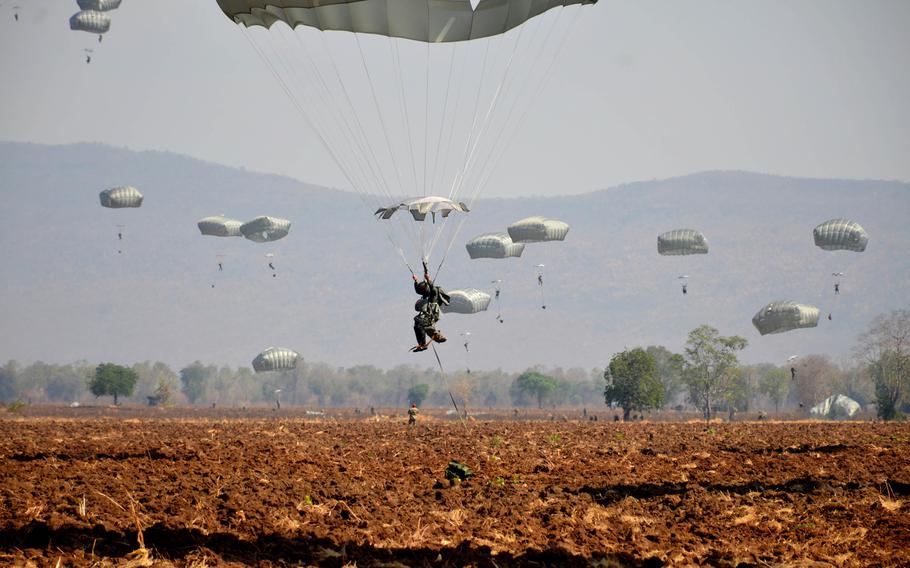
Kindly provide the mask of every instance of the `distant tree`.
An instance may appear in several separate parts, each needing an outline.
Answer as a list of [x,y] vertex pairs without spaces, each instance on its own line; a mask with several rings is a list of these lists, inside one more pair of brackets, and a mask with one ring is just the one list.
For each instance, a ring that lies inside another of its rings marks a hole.
[[527,371],[518,376],[515,380],[514,385],[516,389],[521,395],[537,398],[538,408],[542,408],[543,402],[546,399],[554,392],[557,386],[557,382],[554,378],[535,371]]
[[110,363],[101,363],[96,369],[94,374],[89,383],[89,389],[92,394],[97,397],[104,396],[114,396],[114,405],[118,404],[118,400],[119,396],[130,396],[132,393],[138,378],[137,374],[130,368]]
[[0,401],[11,401],[18,397],[18,384],[19,367],[17,362],[13,360],[9,360],[3,367],[0,367]]
[[407,399],[415,404],[419,407],[427,397],[429,393],[429,385],[421,383],[410,387],[407,392]]
[[791,391],[790,395],[793,401],[808,409],[835,393],[835,385],[841,383],[843,374],[836,364],[826,355],[813,354],[800,358],[795,367],[797,371],[796,376],[791,383]]
[[164,406],[170,406],[173,402],[173,391],[174,387],[172,382],[165,377],[160,377],[158,384],[154,392],[154,396],[158,404]]
[[910,386],[910,310],[895,310],[887,314],[881,314],[874,319],[868,330],[859,337],[858,353],[866,362],[874,382],[878,417],[889,421],[900,417],[899,410],[902,401]]
[[648,346],[646,352],[654,359],[656,372],[656,376],[664,386],[664,393],[662,405],[671,404],[676,400],[685,387],[683,376],[684,359],[682,355],[673,353],[662,346]]
[[203,398],[206,390],[206,384],[211,373],[209,369],[203,366],[201,362],[197,361],[180,370],[181,390],[187,397],[190,404],[194,404]]
[[685,349],[684,379],[689,388],[690,399],[702,412],[706,420],[712,417],[716,401],[725,399],[732,387],[737,374],[738,362],[736,353],[747,346],[747,340],[739,336],[724,337],[720,335],[717,329],[703,324],[689,333]]
[[641,348],[632,349],[614,355],[604,373],[606,384],[604,391],[604,396],[606,404],[615,404],[623,408],[623,420],[627,421],[632,411],[640,412],[647,409],[658,408],[662,405],[664,396],[664,386],[657,375],[656,365],[654,357]]
[[778,413],[781,405],[787,400],[791,386],[791,374],[785,369],[780,367],[770,366],[766,370],[760,367],[757,371],[758,390],[767,397],[774,405],[775,409],[775,413]]

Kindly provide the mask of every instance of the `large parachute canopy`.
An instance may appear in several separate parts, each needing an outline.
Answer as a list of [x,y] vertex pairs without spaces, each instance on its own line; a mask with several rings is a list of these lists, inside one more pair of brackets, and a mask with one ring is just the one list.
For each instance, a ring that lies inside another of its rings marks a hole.
[[239,237],[243,236],[240,229],[243,223],[238,220],[228,218],[222,215],[206,217],[198,221],[197,225],[202,235],[222,237]]
[[531,243],[555,241],[563,241],[569,230],[569,225],[563,221],[551,219],[539,216],[533,216],[518,221],[510,225],[507,229],[509,235],[514,243]]
[[121,186],[112,188],[102,191],[99,195],[101,205],[108,208],[130,208],[141,207],[143,200],[143,196],[135,187],[129,186]]
[[110,30],[110,18],[106,13],[95,10],[83,10],[73,15],[69,21],[70,29],[76,31],[83,31],[95,34],[103,34]]
[[660,234],[657,239],[658,253],[665,256],[676,255],[708,254],[708,242],[705,236],[701,232],[691,229],[677,229]]
[[471,259],[489,258],[493,259],[516,258],[521,257],[525,246],[525,243],[514,243],[511,237],[506,233],[484,233],[473,238],[466,243],[466,249]]
[[443,304],[440,310],[444,313],[473,314],[483,311],[486,311],[491,301],[491,295],[484,292],[473,288],[462,289],[449,291],[450,300],[448,305]]
[[255,242],[261,243],[265,242],[276,241],[288,235],[291,224],[289,220],[268,216],[259,216],[252,220],[245,223],[240,226],[240,231],[244,237]]
[[[349,183],[370,210],[389,222],[379,224],[408,267],[412,252],[427,264],[437,247],[444,249],[440,268],[466,217],[448,213],[467,211],[482,192],[525,119],[531,115],[532,103],[556,67],[557,58],[575,23],[591,0],[216,0],[225,15],[237,25],[308,126],[319,137]],[[429,200],[421,204],[403,201],[403,195]],[[394,213],[406,208],[414,219],[433,222],[415,223],[405,215]],[[433,200],[444,200],[458,206],[446,208]]]
[[857,222],[844,218],[828,220],[814,228],[813,233],[815,245],[824,250],[832,251],[841,250],[857,252],[863,252],[866,248],[868,241],[868,236],[865,230]]
[[474,9],[469,0],[324,0],[285,0],[277,7],[275,0],[218,0],[219,5],[227,16],[241,25],[270,27],[280,20],[291,27],[306,26],[321,29],[373,34],[430,43],[461,42],[502,34],[553,8],[575,4],[594,4],[597,0],[551,0],[534,2],[514,0],[480,0]]
[[278,347],[269,347],[254,358],[252,365],[256,372],[278,371],[285,370],[292,370],[296,367],[299,357],[298,353],[290,349]]
[[84,11],[89,10],[103,12],[118,9],[121,3],[121,0],[77,0],[80,9]]
[[775,301],[766,305],[759,310],[752,319],[753,324],[761,335],[780,333],[802,328],[811,328],[817,326],[819,317],[819,309],[813,306],[790,301]]

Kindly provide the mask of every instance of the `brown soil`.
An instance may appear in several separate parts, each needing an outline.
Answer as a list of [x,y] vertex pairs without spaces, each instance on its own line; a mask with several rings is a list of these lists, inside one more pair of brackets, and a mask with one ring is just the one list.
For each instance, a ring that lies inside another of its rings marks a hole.
[[[403,418],[317,420],[279,416],[252,418],[155,418],[148,413],[139,418],[108,417],[76,418],[0,418],[0,564],[63,566],[130,565],[134,566],[297,565],[336,566],[589,566],[688,564],[759,566],[779,564],[809,566],[910,565],[910,425],[849,423],[632,423],[577,421],[479,421],[466,424],[425,416],[416,427],[406,428]],[[477,475],[464,483],[450,484],[442,474],[453,458],[466,463]]]

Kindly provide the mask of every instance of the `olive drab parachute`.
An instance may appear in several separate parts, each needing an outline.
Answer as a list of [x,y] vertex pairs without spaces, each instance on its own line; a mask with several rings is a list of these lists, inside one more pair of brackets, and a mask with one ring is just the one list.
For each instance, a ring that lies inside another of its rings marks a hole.
[[276,241],[288,235],[291,224],[289,220],[268,216],[261,216],[240,225],[240,231],[244,237],[258,243]]
[[514,243],[532,243],[556,241],[564,241],[570,228],[568,224],[562,221],[547,218],[539,216],[533,216],[518,221],[510,225],[507,229],[509,235]]
[[494,259],[517,258],[521,257],[525,246],[525,243],[515,243],[507,233],[487,233],[476,236],[466,243],[466,249],[471,259],[478,259],[485,258]]
[[[436,268],[437,276],[466,218],[462,215],[482,192],[526,117],[532,116],[532,102],[554,70],[562,46],[572,37],[571,26],[594,0],[257,0],[216,0],[223,13],[236,24],[312,132],[316,133],[352,188],[382,223],[377,223],[407,267],[429,265],[435,249],[444,249]],[[402,196],[415,196],[417,200],[402,201]],[[395,213],[406,209],[411,216]]]
[[118,9],[121,3],[121,0],[77,0],[77,4],[81,10],[85,11],[89,10],[103,12]]
[[206,217],[198,221],[197,225],[202,235],[221,237],[242,237],[241,228],[243,223],[238,220],[228,218],[221,215]]
[[847,219],[841,218],[827,221],[814,228],[813,233],[815,245],[824,250],[833,251],[842,250],[846,251],[861,252],[865,251],[868,241],[868,235],[861,225],[854,221]]
[[276,347],[269,347],[254,358],[252,362],[252,366],[257,373],[262,372],[288,370],[293,370],[296,366],[299,358],[299,354],[291,349]]
[[660,234],[657,239],[658,254],[666,256],[686,255],[699,254],[707,254],[709,248],[707,239],[701,232],[691,229],[677,229]]
[[482,291],[472,288],[462,289],[449,291],[450,300],[448,305],[443,304],[440,310],[444,313],[471,314],[486,311],[492,299],[490,295]]
[[753,324],[761,335],[780,333],[802,328],[811,328],[817,326],[819,317],[819,309],[813,306],[790,301],[775,301],[766,305],[759,310],[752,319]]
[[545,2],[534,2],[511,0],[480,0],[475,9],[469,0],[414,0],[395,2],[384,0],[284,0],[279,7],[273,0],[218,0],[218,4],[227,16],[241,25],[270,27],[279,20],[293,28],[300,26],[314,27],[324,31],[333,30],[382,35],[430,43],[461,42],[502,34],[553,8],[575,4],[594,4],[597,0],[549,0]]
[[131,186],[121,186],[108,189],[101,192],[99,196],[101,205],[108,208],[136,208],[141,206],[144,198],[142,194],[135,188]]
[[106,13],[95,10],[83,10],[73,15],[69,21],[70,29],[76,31],[83,31],[95,34],[103,34],[109,31],[111,22],[110,18]]

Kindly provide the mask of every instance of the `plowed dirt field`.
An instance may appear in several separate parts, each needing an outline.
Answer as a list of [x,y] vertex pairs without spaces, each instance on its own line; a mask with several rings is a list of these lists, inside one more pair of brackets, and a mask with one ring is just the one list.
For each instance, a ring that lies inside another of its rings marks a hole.
[[[910,426],[903,424],[853,423],[622,423],[581,421],[479,421],[466,423],[427,417],[410,429],[402,418],[306,419],[276,415],[262,418],[93,418],[1,417],[0,425],[0,565],[75,566],[125,565],[140,566],[433,566],[796,565],[824,566],[910,565]],[[442,475],[450,459],[464,462],[477,474],[465,482],[452,484]]]

